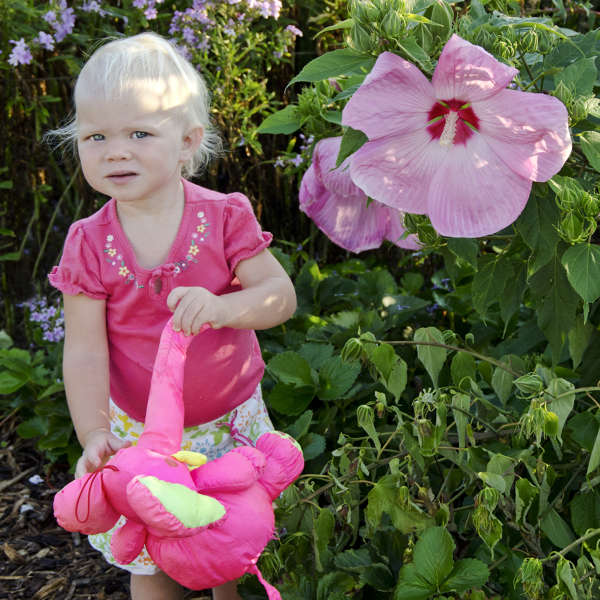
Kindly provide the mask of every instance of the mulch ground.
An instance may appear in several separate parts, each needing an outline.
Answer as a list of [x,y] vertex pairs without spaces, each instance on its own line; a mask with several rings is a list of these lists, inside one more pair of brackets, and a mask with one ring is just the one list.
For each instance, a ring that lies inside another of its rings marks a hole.
[[[91,548],[85,536],[67,532],[58,527],[53,517],[52,504],[54,494],[72,479],[64,465],[50,467],[31,442],[18,438],[15,432],[16,422],[13,418],[0,419],[0,600],[68,600],[77,599],[100,600],[127,600],[129,596],[129,574],[107,564],[98,552]],[[191,591],[186,594],[186,600],[206,600],[210,597],[204,593]]]

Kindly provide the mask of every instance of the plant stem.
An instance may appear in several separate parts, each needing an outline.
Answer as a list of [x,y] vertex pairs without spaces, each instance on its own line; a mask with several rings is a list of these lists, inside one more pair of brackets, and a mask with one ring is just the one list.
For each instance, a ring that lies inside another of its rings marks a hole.
[[542,563],[551,561],[555,559],[559,556],[564,558],[564,555],[572,550],[584,542],[593,537],[600,535],[600,528],[595,528],[597,529],[590,530],[584,535],[579,538],[571,543],[561,550],[553,552],[548,556],[542,560]]

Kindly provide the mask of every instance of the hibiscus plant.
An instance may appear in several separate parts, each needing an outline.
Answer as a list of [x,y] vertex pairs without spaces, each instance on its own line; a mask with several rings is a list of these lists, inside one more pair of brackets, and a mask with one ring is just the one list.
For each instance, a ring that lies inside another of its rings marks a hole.
[[[600,593],[600,494],[600,406],[598,402],[600,253],[596,231],[600,205],[600,128],[598,11],[583,3],[542,2],[415,0],[350,0],[347,13],[326,24],[319,35],[329,49],[303,67],[287,86],[288,106],[268,117],[259,128],[263,134],[301,134],[312,143],[312,160],[300,168],[299,210],[316,224],[314,231],[354,255],[331,269],[309,260],[295,275],[300,309],[286,337],[276,340],[267,368],[272,384],[269,399],[276,414],[283,415],[308,451],[309,474],[281,500],[280,517],[287,530],[272,550],[270,568],[288,580],[287,597],[428,599],[597,598]],[[294,565],[293,558],[310,548],[315,557],[308,567]],[[389,262],[389,271],[374,261],[382,252]],[[308,339],[290,335],[297,326]]]

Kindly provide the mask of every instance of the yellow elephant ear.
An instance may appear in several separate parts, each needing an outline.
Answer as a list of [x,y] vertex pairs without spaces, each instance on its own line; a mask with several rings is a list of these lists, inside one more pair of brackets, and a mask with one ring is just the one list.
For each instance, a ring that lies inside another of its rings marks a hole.
[[176,453],[171,455],[175,459],[186,464],[191,467],[197,467],[203,465],[207,462],[207,457],[200,453],[191,451],[181,450]]

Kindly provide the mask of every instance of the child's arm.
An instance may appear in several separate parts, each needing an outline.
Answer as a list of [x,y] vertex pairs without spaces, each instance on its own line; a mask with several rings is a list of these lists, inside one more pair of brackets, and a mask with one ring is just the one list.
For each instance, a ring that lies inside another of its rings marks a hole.
[[174,328],[183,330],[186,335],[197,333],[203,323],[209,323],[213,328],[228,327],[240,329],[267,329],[284,322],[292,316],[296,308],[296,297],[292,282],[279,262],[265,249],[258,254],[239,263],[235,271],[243,289],[233,293],[217,296],[202,287],[177,287],[172,290],[167,299],[168,307],[174,312],[173,323]]
[[76,476],[79,477],[98,468],[113,454],[126,444],[110,432],[108,409],[109,384],[108,347],[106,332],[106,322],[105,301],[90,298],[82,294],[76,296],[64,294],[65,336],[63,364],[63,374],[68,405],[78,439],[84,451],[77,464]]

